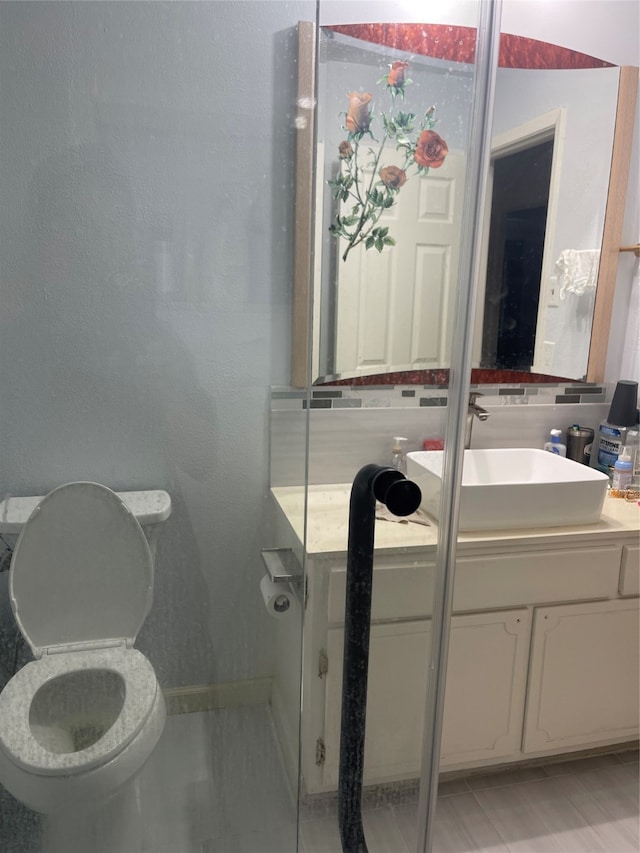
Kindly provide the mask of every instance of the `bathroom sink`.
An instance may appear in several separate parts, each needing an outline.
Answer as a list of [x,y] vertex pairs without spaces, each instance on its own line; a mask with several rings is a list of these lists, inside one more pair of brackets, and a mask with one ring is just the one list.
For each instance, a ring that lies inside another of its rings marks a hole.
[[[588,524],[600,520],[608,482],[607,475],[579,463],[540,449],[516,448],[506,449],[465,450],[461,489],[459,526],[461,530],[476,530]],[[418,484],[422,492],[421,507],[435,518],[439,518],[442,477],[443,451],[421,451],[407,453],[407,476]]]

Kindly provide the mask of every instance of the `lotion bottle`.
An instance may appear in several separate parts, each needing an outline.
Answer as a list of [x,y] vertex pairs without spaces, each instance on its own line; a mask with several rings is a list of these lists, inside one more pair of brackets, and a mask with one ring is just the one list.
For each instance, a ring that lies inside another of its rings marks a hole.
[[550,440],[544,443],[544,450],[560,456],[566,457],[567,450],[566,445],[561,442],[562,431],[559,429],[552,429],[550,432]]
[[390,463],[391,467],[403,473],[406,473],[406,457],[403,444],[407,442],[407,438],[398,436],[393,437],[393,445]]

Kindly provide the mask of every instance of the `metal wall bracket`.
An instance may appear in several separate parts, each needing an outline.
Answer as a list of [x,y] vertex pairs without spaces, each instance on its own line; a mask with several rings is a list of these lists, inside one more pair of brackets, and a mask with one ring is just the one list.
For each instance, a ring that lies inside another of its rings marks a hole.
[[288,548],[269,548],[261,550],[261,555],[271,580],[275,583],[286,582],[301,581],[303,576],[302,568],[292,549]]
[[304,574],[301,566],[293,550],[289,548],[269,548],[261,550],[261,555],[271,581],[289,588],[302,604],[302,592],[304,584]]

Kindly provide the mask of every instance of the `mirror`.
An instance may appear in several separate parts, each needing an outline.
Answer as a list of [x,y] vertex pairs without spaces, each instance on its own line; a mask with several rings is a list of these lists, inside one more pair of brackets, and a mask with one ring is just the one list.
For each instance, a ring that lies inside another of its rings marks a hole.
[[[313,383],[404,372],[445,371],[455,293],[456,227],[443,231],[441,219],[454,226],[464,178],[464,155],[473,65],[425,54],[414,38],[409,53],[368,40],[379,36],[374,25],[321,28],[318,41],[318,95],[315,188],[316,198],[313,272],[307,307],[313,306],[313,348],[309,353]],[[539,381],[539,373],[574,380],[602,381],[622,217],[612,206],[612,190],[623,210],[637,76],[636,69],[623,69],[553,46],[505,36],[510,51],[535,64],[537,56],[560,58],[563,69],[502,67],[497,72],[493,125],[492,157],[482,250],[485,272],[479,294],[475,335],[474,366],[491,370],[520,371],[512,381]],[[402,107],[419,115],[434,103],[438,132],[446,138],[449,154],[436,172],[407,180],[394,195],[394,206],[379,219],[397,244],[351,253],[344,263],[345,240],[328,233],[340,210],[328,183],[345,171],[339,155],[350,91],[371,92],[382,102],[385,93],[378,84],[393,62],[409,62],[411,80]],[[405,203],[412,206],[410,184],[425,183],[436,208],[430,213],[429,233],[407,239]],[[308,370],[294,320],[293,384],[305,385]],[[424,25],[433,55],[437,28]],[[300,297],[299,281],[305,270],[296,270],[296,295]],[[420,267],[410,260],[421,253],[426,262]],[[307,178],[307,203],[314,185]],[[395,337],[402,345],[390,346]]]

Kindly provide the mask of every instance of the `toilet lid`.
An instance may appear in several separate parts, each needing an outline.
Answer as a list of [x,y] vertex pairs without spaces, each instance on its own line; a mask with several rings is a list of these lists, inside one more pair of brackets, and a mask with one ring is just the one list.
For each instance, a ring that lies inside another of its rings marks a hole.
[[135,517],[114,492],[102,485],[86,482],[62,485],[44,497],[26,522],[14,550],[10,575],[10,598],[17,623],[36,656],[40,657],[46,649],[61,651],[67,647],[92,648],[124,641],[132,644],[151,607],[153,587],[153,561],[145,535]]

